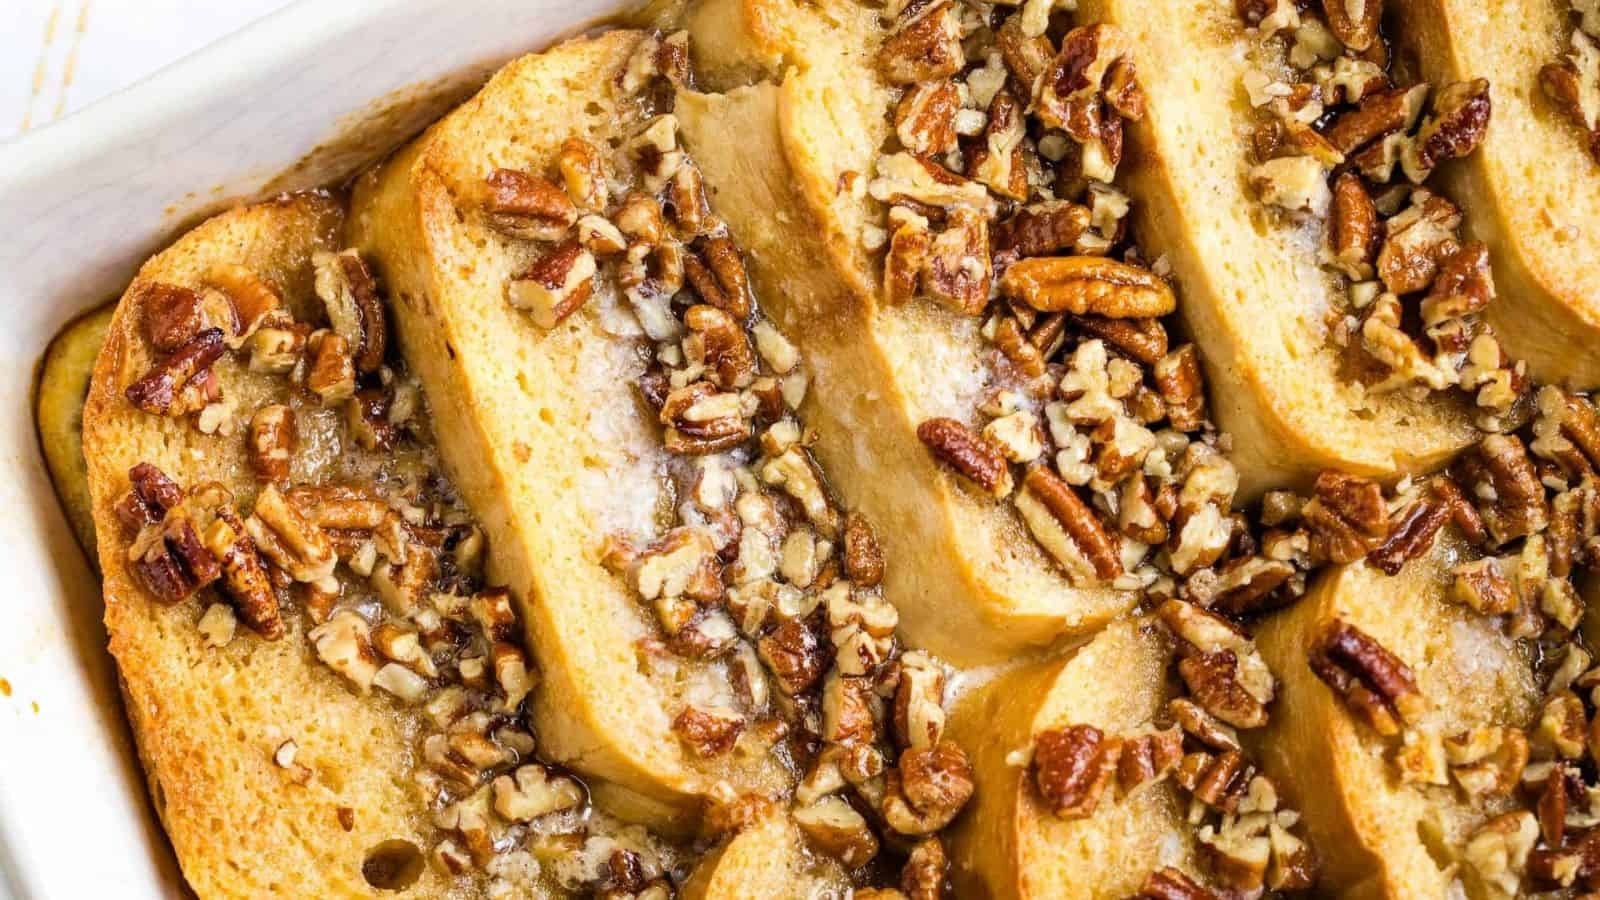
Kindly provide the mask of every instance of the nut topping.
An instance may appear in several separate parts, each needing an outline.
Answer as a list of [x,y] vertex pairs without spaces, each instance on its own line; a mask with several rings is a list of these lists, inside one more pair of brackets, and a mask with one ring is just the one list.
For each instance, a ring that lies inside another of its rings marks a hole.
[[1031,766],[1035,783],[1042,798],[1056,816],[1066,819],[1085,818],[1093,814],[1105,789],[1114,777],[1123,747],[1121,739],[1106,736],[1101,730],[1089,725],[1079,724],[1043,731],[1035,737]]
[[937,459],[997,498],[1003,498],[1011,493],[1014,483],[1009,465],[998,449],[956,420],[947,418],[934,418],[923,422],[917,429],[918,437],[930,450]]
[[1338,695],[1355,714],[1381,735],[1392,736],[1399,734],[1402,722],[1415,722],[1426,706],[1409,667],[1369,635],[1342,620],[1334,619],[1324,627],[1310,649],[1308,661],[1314,673]]
[[1090,314],[1115,318],[1147,318],[1165,315],[1175,310],[1175,297],[1167,284],[1149,271],[1101,257],[1070,256],[1023,259],[1009,267],[1001,278],[1000,289],[1003,296],[1026,303],[1034,309],[1045,312],[1063,311],[1078,315]]
[[176,417],[197,411],[220,396],[220,389],[211,368],[226,350],[221,329],[212,327],[201,331],[186,341],[169,356],[157,364],[142,378],[127,387],[125,394],[130,403],[145,412],[155,415]]
[[577,209],[564,190],[546,179],[520,170],[497,168],[486,177],[487,196],[484,203],[487,224],[495,230],[510,237],[527,240],[559,240],[576,221]]
[[525,272],[512,279],[507,285],[507,298],[513,307],[529,311],[535,324],[542,329],[550,330],[582,307],[593,293],[593,278],[597,270],[594,255],[576,240],[568,240],[559,244],[541,257]]
[[251,419],[249,435],[249,447],[251,462],[257,477],[263,481],[282,484],[288,479],[291,460],[297,438],[295,415],[290,407],[278,403],[260,408]]
[[961,46],[961,30],[952,0],[935,0],[922,4],[908,4],[878,52],[877,65],[888,83],[906,85],[937,80],[957,74],[966,62]]
[[1110,581],[1123,573],[1119,538],[1105,526],[1071,486],[1044,466],[1035,466],[1025,475],[1023,490],[1015,496],[1016,508],[1036,540],[1062,565],[1069,579],[1077,585]]
[[336,254],[320,253],[314,259],[316,270],[315,288],[326,307],[332,328],[348,345],[357,372],[363,374],[375,373],[385,360],[387,341],[386,315],[377,294],[374,279],[357,251],[346,250]]

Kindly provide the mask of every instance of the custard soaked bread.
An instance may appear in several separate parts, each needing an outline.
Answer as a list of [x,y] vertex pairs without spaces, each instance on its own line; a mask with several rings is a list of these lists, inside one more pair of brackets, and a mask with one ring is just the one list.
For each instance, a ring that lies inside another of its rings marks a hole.
[[784,812],[770,814],[743,829],[722,845],[710,851],[698,864],[682,887],[680,900],[738,900],[755,897],[790,898],[797,900],[825,896],[828,891],[842,893],[850,882],[830,857],[810,852],[798,828]]
[[[188,882],[201,896],[441,896],[512,887],[539,896],[600,881],[581,861],[541,877],[529,853],[499,842],[523,831],[534,810],[583,812],[582,786],[532,763],[533,738],[519,708],[532,682],[505,593],[482,588],[476,574],[483,538],[436,469],[418,386],[386,351],[384,314],[358,257],[334,252],[343,211],[331,196],[301,195],[234,210],[204,223],[144,266],[116,310],[94,372],[82,427],[111,642],[154,802]],[[602,840],[638,849],[643,871],[662,871],[653,840],[608,834]],[[584,844],[588,825],[560,836]]]
[[1573,0],[1402,0],[1393,4],[1399,52],[1412,56],[1423,77],[1442,83],[1488,76],[1495,110],[1480,152],[1442,172],[1442,183],[1466,212],[1465,232],[1488,245],[1499,287],[1508,299],[1490,307],[1488,315],[1512,356],[1527,360],[1532,374],[1541,380],[1586,389],[1600,386],[1600,361],[1592,352],[1600,333],[1600,189],[1600,20],[1591,4],[1586,18]]
[[[567,44],[509,65],[478,95],[357,186],[352,215],[355,243],[370,253],[395,300],[400,341],[436,404],[442,452],[490,534],[490,575],[509,584],[524,609],[543,678],[535,707],[543,750],[593,780],[596,801],[622,815],[672,830],[723,817],[730,797],[784,798],[804,775],[796,816],[802,825],[820,815],[862,864],[880,847],[867,819],[839,794],[853,793],[892,831],[920,838],[947,825],[970,795],[964,753],[940,738],[943,673],[925,654],[900,654],[896,614],[879,585],[899,564],[881,548],[868,519],[839,505],[809,450],[817,434],[794,414],[808,392],[808,363],[755,301],[738,245],[707,198],[696,163],[679,146],[672,94],[688,78],[686,37],[619,32]],[[852,781],[840,774],[840,754],[849,756]]]

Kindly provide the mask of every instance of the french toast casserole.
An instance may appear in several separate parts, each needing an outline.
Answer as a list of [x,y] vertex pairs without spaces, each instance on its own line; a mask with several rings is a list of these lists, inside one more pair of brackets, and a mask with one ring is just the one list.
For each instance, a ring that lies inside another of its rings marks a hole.
[[240,205],[198,225],[144,264],[113,310],[81,321],[46,354],[38,402],[41,437],[65,507],[103,577],[106,627],[150,795],[188,884],[198,896],[1247,900],[1269,895],[1412,898],[1585,897],[1600,889],[1600,615],[1586,612],[1600,557],[1600,197],[1600,5],[1581,0],[685,0],[510,62],[465,103],[347,184]]

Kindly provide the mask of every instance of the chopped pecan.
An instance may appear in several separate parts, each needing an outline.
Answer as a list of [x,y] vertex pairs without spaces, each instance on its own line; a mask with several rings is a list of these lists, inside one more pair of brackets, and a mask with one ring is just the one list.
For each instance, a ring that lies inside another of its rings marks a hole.
[[325,623],[311,630],[308,634],[320,659],[364,693],[369,689],[378,670],[378,660],[370,642],[370,624],[356,612],[346,609],[336,613]]
[[297,437],[295,414],[290,407],[278,403],[260,408],[251,419],[248,445],[252,467],[258,478],[268,482],[282,483],[287,481]]
[[1507,795],[1513,792],[1519,783],[1529,759],[1530,748],[1527,738],[1519,729],[1503,726],[1483,726],[1446,738],[1444,746],[1451,770],[1461,788],[1470,796]]
[[755,355],[745,331],[733,317],[717,307],[702,304],[690,307],[684,315],[684,322],[691,333],[690,341],[698,344],[699,353],[691,354],[691,358],[698,356],[704,360],[717,387],[728,391],[745,387],[754,380],[756,368]]
[[1433,498],[1425,498],[1412,503],[1399,513],[1386,540],[1368,554],[1368,562],[1389,575],[1398,575],[1406,562],[1427,552],[1440,528],[1450,519],[1450,509],[1443,503]]
[[577,209],[563,189],[545,178],[519,170],[498,167],[485,178],[487,193],[484,203],[487,224],[493,229],[511,237],[529,240],[556,240],[562,238],[577,219]]
[[859,513],[852,512],[846,517],[844,533],[845,568],[847,576],[857,587],[870,589],[877,586],[882,580],[884,569],[884,558],[874,531],[869,521]]
[[917,434],[922,443],[927,446],[936,458],[995,497],[1002,498],[1011,493],[1014,483],[1009,464],[999,450],[957,420],[946,418],[932,418],[918,425]]
[[932,238],[921,277],[922,286],[930,298],[956,311],[969,315],[979,315],[988,303],[991,278],[991,254],[989,244],[987,217],[967,207],[958,207],[948,212],[945,228]]
[[900,682],[896,690],[893,708],[893,723],[896,737],[904,747],[931,746],[938,743],[942,736],[945,723],[943,704],[945,675],[924,652],[910,651],[901,657]]
[[996,42],[1001,51],[1003,62],[1017,84],[1028,88],[1035,84],[1055,57],[1055,50],[1050,38],[1042,33],[1029,33],[1023,29],[1022,17],[1014,15],[1006,18],[995,34]]
[[1274,600],[1274,595],[1296,575],[1295,566],[1288,561],[1272,559],[1261,556],[1245,556],[1232,559],[1220,569],[1215,578],[1207,587],[1211,607],[1231,615],[1242,615],[1263,610],[1279,604],[1287,599]]
[[1106,736],[1100,729],[1085,723],[1043,730],[1035,737],[1031,764],[1035,783],[1042,799],[1056,816],[1066,819],[1084,818],[1093,814],[1105,789],[1116,773],[1123,746],[1121,739]]
[[1341,619],[1333,619],[1323,627],[1310,648],[1308,662],[1314,673],[1338,695],[1355,714],[1381,735],[1393,736],[1399,733],[1402,722],[1415,722],[1426,706],[1410,668],[1371,636]]
[[1088,207],[1064,200],[1049,200],[1023,206],[1016,213],[996,226],[994,234],[994,248],[997,255],[1013,255],[1020,258],[1050,255],[1073,247],[1091,225],[1091,213]]
[[825,661],[820,643],[814,631],[800,620],[789,620],[758,641],[759,654],[777,680],[780,688],[787,696],[798,696],[812,686],[821,677]]
[[133,301],[141,314],[146,336],[155,349],[161,353],[170,353],[177,350],[210,324],[198,293],[190,289],[164,282],[141,282],[135,289]]
[[732,749],[747,724],[743,717],[729,710],[715,709],[704,709],[689,705],[673,720],[673,728],[698,757],[709,758],[724,755]]
[[1268,717],[1267,706],[1239,681],[1239,660],[1234,651],[1225,649],[1186,656],[1179,664],[1179,671],[1192,696],[1201,707],[1224,722],[1238,728],[1256,728],[1266,724]]
[[705,303],[722,310],[742,322],[750,316],[752,310],[747,274],[738,249],[730,238],[719,236],[706,239],[696,253],[689,254],[683,260],[684,274],[695,291]]
[[358,252],[352,249],[335,254],[321,252],[315,257],[316,271],[315,287],[327,310],[332,330],[346,341],[351,351],[356,371],[365,374],[376,372],[383,363],[387,345],[387,327],[383,306],[377,295],[375,281]]
[[592,294],[597,265],[593,254],[576,239],[569,239],[557,245],[543,255],[525,272],[513,278],[507,285],[507,300],[516,308],[529,311],[536,325],[545,330],[553,328],[582,307]]
[[1585,800],[1585,789],[1580,772],[1572,764],[1562,763],[1554,766],[1547,777],[1536,801],[1536,809],[1541,835],[1550,847],[1559,847],[1564,843],[1569,805]]
[[265,556],[296,581],[309,583],[323,580],[331,576],[338,560],[328,537],[270,483],[258,494],[252,515],[244,522],[245,530]]
[[1078,495],[1075,489],[1046,467],[1035,466],[1025,475],[1023,489],[1014,499],[1017,510],[1035,538],[1063,567],[1070,581],[1084,584],[1109,581],[1123,574],[1119,539]]
[[588,141],[577,137],[569,137],[562,144],[558,153],[557,164],[567,194],[577,208],[598,213],[606,208],[609,190],[604,162],[598,149]]
[[903,146],[909,151],[920,156],[929,157],[940,156],[957,148],[957,134],[955,128],[956,113],[961,108],[960,93],[955,83],[947,79],[914,84],[906,90],[895,110],[894,121],[896,132]]
[[1372,265],[1377,254],[1380,225],[1375,206],[1361,178],[1353,172],[1345,172],[1335,180],[1329,227],[1329,239],[1334,257],[1341,271],[1353,279],[1364,280],[1372,277]]
[[1462,852],[1462,858],[1492,890],[1502,896],[1516,896],[1522,886],[1521,874],[1525,871],[1534,882],[1553,886],[1558,879],[1553,877],[1555,868],[1564,868],[1571,874],[1565,879],[1569,885],[1584,869],[1583,863],[1593,851],[1570,853],[1572,866],[1557,866],[1564,852],[1549,850],[1532,850],[1540,835],[1536,818],[1525,809],[1501,814],[1490,819],[1474,832]]
[[1500,560],[1491,557],[1463,564],[1452,569],[1453,581],[1452,599],[1485,615],[1502,615],[1515,611],[1520,605],[1520,598],[1509,579],[1502,573]]
[[349,342],[343,337],[333,332],[324,330],[314,333],[308,343],[311,353],[311,362],[306,375],[306,387],[316,395],[324,406],[332,406],[354,397],[356,385],[356,373]]
[[1084,333],[1103,340],[1139,363],[1151,366],[1156,365],[1168,352],[1168,335],[1158,318],[1112,318],[1094,315],[1073,316],[1074,326]]
[[1183,757],[1183,732],[1177,725],[1168,728],[1125,739],[1117,770],[1118,785],[1126,795],[1156,783],[1174,772]]
[[1368,50],[1377,41],[1383,4],[1380,0],[1323,0],[1322,4],[1330,29],[1345,47],[1358,53]]
[[1478,312],[1487,306],[1495,294],[1490,268],[1488,246],[1480,241],[1473,241],[1463,246],[1443,259],[1429,292],[1420,307],[1424,325],[1431,327],[1448,320],[1459,318]]
[[1521,439],[1513,435],[1488,435],[1479,445],[1476,453],[1464,458],[1458,465],[1460,479],[1479,500],[1478,508],[1490,536],[1497,545],[1544,530],[1548,522],[1545,490]]
[[177,512],[168,515],[163,522],[146,527],[127,552],[130,568],[149,592],[164,603],[176,603],[218,579],[222,573],[217,559],[204,545],[187,515]]
[[242,620],[266,639],[275,640],[284,635],[285,629],[277,597],[255,544],[246,532],[246,526],[230,506],[225,505],[216,511],[216,517],[207,528],[204,538],[207,548],[219,560],[225,590]]
[[905,216],[896,224],[896,214],[892,211],[890,216],[891,234],[884,262],[883,291],[886,302],[892,305],[906,302],[917,296],[922,282],[922,274],[928,264],[932,243],[932,236],[926,220],[920,216]]
[[1203,378],[1195,345],[1189,342],[1167,354],[1155,363],[1152,370],[1152,376],[1164,405],[1167,417],[1172,427],[1183,432],[1198,431],[1205,423],[1205,402]]
[[811,804],[797,807],[792,811],[794,821],[804,835],[822,852],[837,859],[848,868],[854,868],[865,864],[878,854],[879,842],[864,818],[844,798],[828,795]]
[[968,147],[965,160],[965,175],[985,185],[998,194],[1013,200],[1026,201],[1031,192],[1028,176],[1029,145],[1025,141],[1026,132],[1022,103],[1009,91],[1003,88],[993,97],[989,107],[987,124],[979,140]]
[[1200,751],[1188,753],[1181,762],[1175,774],[1175,781],[1202,803],[1228,814],[1235,813],[1250,791],[1252,782],[1256,777],[1256,768],[1240,751],[1228,750],[1216,754]]
[[1168,710],[1176,722],[1188,734],[1207,747],[1220,751],[1242,749],[1236,732],[1191,700],[1179,697],[1169,701]]
[[1320,472],[1314,486],[1314,498],[1302,509],[1302,519],[1310,533],[1311,551],[1314,558],[1342,564],[1361,558],[1388,535],[1388,512],[1380,484],[1370,480],[1329,469]]
[[934,833],[949,824],[971,799],[975,789],[971,765],[964,751],[952,741],[944,740],[930,747],[908,749],[903,752],[896,768],[888,772],[882,811],[886,824],[900,834],[918,836]]
[[220,387],[211,368],[226,349],[221,329],[212,327],[196,333],[169,356],[157,364],[144,376],[127,387],[125,397],[138,409],[151,414],[165,416],[180,416],[197,411],[220,396]]
[[1103,257],[1081,256],[1027,258],[1012,264],[1000,279],[1002,296],[1025,303],[1032,308],[1044,312],[1064,311],[1077,315],[1091,314],[1113,318],[1149,318],[1169,314],[1175,307],[1175,297],[1166,282],[1148,270]]
[[961,29],[952,0],[934,0],[923,4],[907,4],[890,34],[884,40],[877,54],[877,65],[886,80],[892,84],[912,84],[946,78],[960,72],[966,63],[961,44]]
[[220,263],[212,266],[205,275],[206,284],[222,292],[232,308],[221,317],[229,320],[224,327],[230,347],[239,347],[263,327],[273,324],[286,324],[290,317],[276,288],[249,268],[236,263]]
[[942,900],[946,895],[946,885],[949,862],[942,843],[937,836],[929,836],[916,843],[911,850],[901,873],[900,886],[907,900]]
[[132,537],[146,526],[163,521],[168,511],[182,503],[184,498],[183,490],[159,468],[151,463],[140,462],[129,470],[130,489],[117,501],[114,511],[127,536]]
[[1412,205],[1387,221],[1387,233],[1378,257],[1377,271],[1387,289],[1398,296],[1422,290],[1430,286],[1444,261],[1458,249],[1457,231],[1461,222],[1461,214],[1458,208],[1444,198],[1426,191],[1415,191],[1412,196]]
[[871,679],[864,677],[850,677],[834,672],[829,675],[824,684],[821,701],[822,709],[822,737],[827,742],[844,746],[870,746],[877,738],[878,699],[872,692]]
[[1407,176],[1415,183],[1421,183],[1440,162],[1466,156],[1478,147],[1486,134],[1492,110],[1488,79],[1478,78],[1471,81],[1455,82],[1441,88],[1434,100],[1433,108],[1412,140],[1407,144],[1402,157],[1402,165]]
[[1538,416],[1534,424],[1535,438],[1528,448],[1536,455],[1557,464],[1570,481],[1580,481],[1593,472],[1600,459],[1600,417],[1589,400],[1552,384],[1542,387],[1537,397]]
[[666,427],[664,441],[667,451],[679,455],[703,455],[720,451],[742,443],[750,438],[752,431],[751,421],[744,416],[740,394],[719,392],[709,381],[699,381],[668,393],[657,419]]
[[1340,154],[1349,156],[1376,140],[1392,133],[1408,131],[1421,115],[1428,93],[1426,84],[1407,88],[1400,88],[1371,94],[1364,97],[1358,106],[1337,116],[1322,134]]

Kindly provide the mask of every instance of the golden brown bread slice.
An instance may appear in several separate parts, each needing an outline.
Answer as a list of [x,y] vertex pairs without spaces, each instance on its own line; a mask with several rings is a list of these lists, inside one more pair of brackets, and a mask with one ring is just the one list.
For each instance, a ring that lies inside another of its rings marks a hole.
[[756,897],[804,899],[834,895],[843,896],[850,881],[832,858],[813,853],[807,848],[796,826],[786,813],[776,811],[744,829],[702,858],[680,889],[679,900],[739,900]]
[[[363,898],[377,893],[362,874],[370,852],[389,841],[419,867],[432,812],[420,792],[397,774],[409,770],[415,750],[411,735],[388,705],[358,696],[313,655],[299,616],[290,617],[287,634],[279,640],[237,640],[220,649],[205,646],[195,603],[159,604],[134,579],[127,561],[129,546],[113,509],[136,463],[151,462],[185,484],[213,478],[243,497],[256,490],[245,455],[243,427],[228,435],[202,435],[188,419],[150,416],[129,405],[123,390],[147,370],[153,353],[140,328],[140,303],[119,303],[94,372],[84,415],[84,442],[106,601],[106,624],[152,796],[189,884],[204,897],[284,895]],[[216,263],[238,263],[275,287],[298,318],[315,319],[321,306],[312,292],[312,253],[335,248],[343,213],[335,200],[321,195],[298,195],[224,213],[196,228],[142,267],[127,296],[156,281],[196,288]],[[277,377],[250,372],[230,355],[216,364],[227,396],[245,399]],[[295,762],[312,773],[304,784],[294,783],[294,770],[274,763],[275,750],[287,739],[298,743]],[[418,894],[441,894],[447,883],[428,870],[415,885]]]
[[1136,895],[1150,873],[1165,866],[1196,872],[1193,830],[1184,821],[1187,804],[1169,778],[1126,795],[1108,787],[1090,817],[1073,820],[1059,818],[1041,798],[1022,755],[1031,749],[1040,732],[1070,725],[1092,725],[1112,737],[1146,732],[1174,694],[1168,673],[1172,639],[1158,623],[1145,617],[1117,621],[1068,657],[1021,668],[1002,675],[959,702],[950,719],[950,736],[973,750],[976,797],[950,836],[952,873],[959,895],[1004,898],[1124,898]]
[[[1249,734],[1265,771],[1297,805],[1322,862],[1320,887],[1339,897],[1446,897],[1451,879],[1482,877],[1466,849],[1474,833],[1492,816],[1516,805],[1517,784],[1504,795],[1469,798],[1458,773],[1443,774],[1444,784],[1415,784],[1401,780],[1401,751],[1486,726],[1526,727],[1536,716],[1541,693],[1525,649],[1501,633],[1501,622],[1449,600],[1452,565],[1471,556],[1458,534],[1447,527],[1429,554],[1410,562],[1398,576],[1388,576],[1362,562],[1326,571],[1296,606],[1264,622],[1256,634],[1259,648],[1280,680],[1275,712],[1267,728]],[[1336,620],[1360,630],[1409,667],[1427,710],[1406,726],[1415,736],[1383,738],[1315,673],[1307,659]],[[1468,895],[1484,896],[1478,885]]]
[[1317,263],[1318,233],[1279,222],[1265,209],[1245,179],[1253,114],[1241,84],[1251,65],[1249,41],[1232,5],[1191,0],[1089,0],[1079,5],[1079,20],[1117,24],[1131,46],[1148,104],[1143,121],[1130,124],[1125,190],[1132,194],[1134,229],[1149,257],[1167,257],[1180,294],[1179,310],[1205,360],[1214,420],[1234,438],[1232,458],[1241,475],[1241,497],[1254,497],[1269,487],[1305,486],[1322,467],[1385,478],[1435,468],[1474,439],[1469,412],[1455,401],[1415,401],[1393,394],[1372,397],[1344,376],[1324,318],[1332,302],[1330,282]]
[[1545,94],[1540,85],[1540,69],[1572,51],[1571,37],[1577,23],[1570,0],[1402,0],[1393,4],[1396,41],[1416,58],[1420,75],[1438,85],[1486,76],[1490,80],[1493,112],[1483,144],[1476,153],[1441,169],[1442,185],[1464,211],[1468,236],[1488,243],[1500,298],[1486,314],[1510,355],[1528,362],[1530,374],[1541,381],[1588,389],[1600,385],[1600,359],[1591,351],[1600,333],[1600,185],[1600,160],[1590,152],[1590,134]]
[[40,364],[35,399],[35,414],[40,442],[52,482],[80,545],[92,563],[96,565],[94,521],[82,444],[82,416],[93,368],[113,316],[114,304],[108,304],[75,320],[51,341]]
[[846,505],[883,524],[879,534],[890,559],[884,582],[909,642],[958,664],[996,661],[1068,634],[1089,633],[1132,605],[1131,592],[1073,587],[1010,511],[937,465],[915,433],[924,420],[941,415],[969,421],[992,372],[992,360],[979,335],[980,320],[925,303],[886,305],[880,301],[878,267],[860,241],[870,211],[841,184],[868,174],[887,136],[891,97],[871,61],[882,32],[875,10],[848,2],[805,8],[772,0],[709,0],[692,9],[688,21],[699,72],[715,85],[758,76],[774,79],[715,93],[680,94],[677,109],[686,139],[735,238],[747,249],[753,281],[762,288],[766,310],[804,351],[814,380],[805,414],[821,436],[815,450]]
[[373,261],[392,296],[399,341],[433,402],[442,457],[490,536],[490,578],[508,585],[522,608],[531,647],[543,672],[535,713],[544,752],[595,780],[596,800],[628,819],[667,828],[691,826],[711,783],[725,778],[742,790],[773,793],[789,778],[771,755],[747,758],[735,753],[707,763],[686,753],[670,724],[693,672],[679,681],[648,666],[654,624],[623,582],[600,564],[602,538],[614,531],[653,536],[667,462],[657,427],[640,405],[633,386],[645,369],[634,342],[606,331],[605,309],[618,298],[598,296],[554,330],[544,330],[506,300],[505,283],[537,258],[534,244],[507,239],[486,227],[473,204],[486,175],[498,167],[540,172],[551,170],[562,141],[576,135],[598,147],[617,146],[641,129],[645,110],[639,97],[622,93],[617,80],[641,34],[616,30],[517,60],[500,71],[483,90],[358,184],[352,203],[351,241]]

